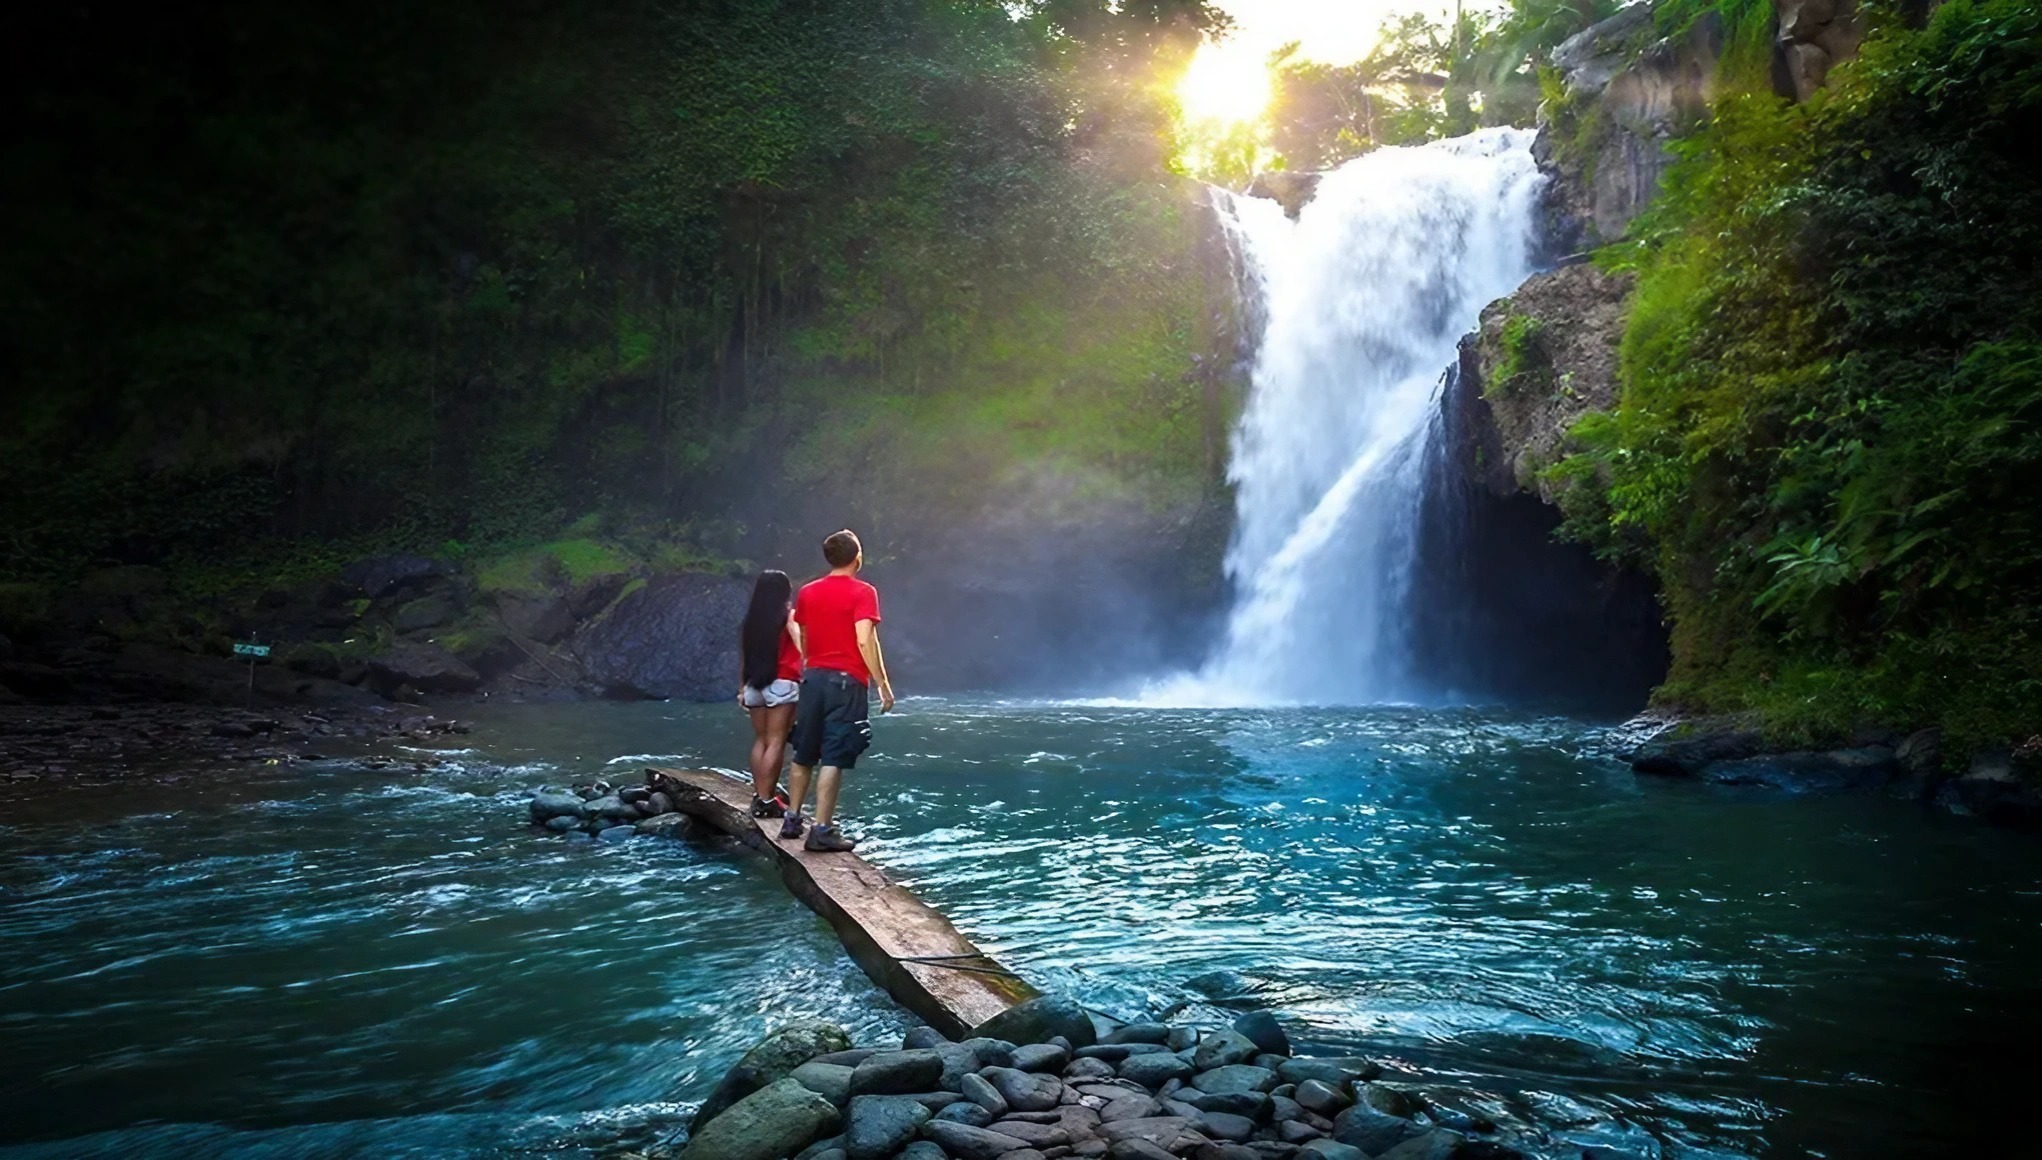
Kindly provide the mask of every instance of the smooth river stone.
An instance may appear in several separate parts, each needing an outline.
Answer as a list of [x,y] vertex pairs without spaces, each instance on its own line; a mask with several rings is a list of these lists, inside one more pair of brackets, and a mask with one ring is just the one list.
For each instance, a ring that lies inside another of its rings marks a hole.
[[1355,1087],[1356,1102],[1365,1105],[1382,1114],[1406,1118],[1412,1118],[1418,1109],[1413,1100],[1403,1092],[1375,1083],[1365,1083]]
[[1159,1088],[1171,1079],[1185,1079],[1191,1076],[1193,1067],[1172,1053],[1133,1056],[1123,1061],[1119,1065],[1120,1076],[1149,1088]]
[[1200,1112],[1193,1123],[1200,1131],[1209,1136],[1243,1144],[1254,1136],[1256,1128],[1254,1121],[1245,1116],[1222,1112]]
[[788,1077],[803,1064],[851,1047],[848,1033],[836,1025],[815,1021],[797,1021],[778,1028],[752,1047],[722,1078],[718,1085],[701,1105],[691,1123],[691,1133],[698,1133],[724,1110],[750,1094]]
[[989,1130],[1016,1138],[1031,1146],[1039,1149],[1070,1144],[1070,1134],[1061,1125],[1038,1123],[1010,1118],[998,1120],[988,1126]]
[[1131,1139],[1142,1139],[1170,1151],[1191,1126],[1188,1118],[1167,1116],[1129,1119],[1101,1123],[1100,1135],[1113,1143]]
[[1282,1081],[1298,1085],[1308,1079],[1316,1079],[1333,1086],[1360,1080],[1372,1080],[1381,1074],[1380,1066],[1369,1060],[1357,1057],[1333,1058],[1292,1058],[1276,1069]]
[[1017,1005],[993,1017],[974,1029],[975,1035],[1007,1040],[1019,1044],[1044,1043],[1061,1035],[1071,1046],[1082,1047],[1095,1043],[1095,1031],[1091,1016],[1075,999],[1058,995],[1043,995]]
[[940,1146],[929,1140],[913,1140],[900,1151],[899,1160],[949,1160]]
[[1167,1053],[1169,1049],[1165,1045],[1142,1042],[1123,1042],[1088,1046],[1077,1049],[1075,1053],[1079,1058],[1093,1058],[1116,1062],[1138,1055]]
[[1290,1056],[1292,1051],[1286,1032],[1273,1015],[1267,1012],[1251,1012],[1237,1019],[1232,1027],[1234,1031],[1254,1043],[1261,1052],[1282,1056]]
[[788,1077],[739,1099],[694,1134],[684,1154],[690,1160],[777,1160],[799,1152],[818,1136],[835,1129],[841,1118],[837,1108],[823,1097]]
[[1294,1144],[1302,1144],[1322,1138],[1323,1134],[1318,1129],[1307,1124],[1295,1121],[1283,1121],[1276,1124],[1277,1139],[1282,1142]]
[[1000,1155],[1027,1147],[1023,1141],[984,1129],[944,1120],[939,1118],[924,1124],[921,1129],[922,1134],[943,1148],[946,1153],[958,1160],[996,1160]]
[[1012,1053],[1012,1067],[1023,1072],[1059,1072],[1069,1059],[1068,1049],[1052,1044],[1032,1044],[1019,1047]]
[[940,1080],[944,1070],[944,1062],[938,1051],[922,1049],[877,1053],[860,1062],[853,1071],[849,1091],[852,1096],[872,1094],[906,1094],[929,1090]]
[[920,1127],[930,1119],[931,1111],[920,1102],[907,1096],[861,1095],[850,1100],[844,1133],[845,1147],[850,1160],[883,1160],[913,1138]]
[[1129,1095],[1109,1102],[1099,1113],[1102,1122],[1112,1122],[1121,1120],[1154,1117],[1162,1114],[1162,1107],[1159,1101],[1144,1095]]
[[1195,1071],[1203,1072],[1230,1065],[1247,1063],[1260,1054],[1260,1049],[1253,1041],[1234,1031],[1229,1030],[1207,1035],[1198,1045],[1192,1060]]
[[994,1115],[978,1104],[967,1101],[959,1101],[942,1108],[934,1118],[943,1121],[959,1123],[974,1127],[985,1127],[993,1121]]
[[1336,1115],[1353,1101],[1342,1091],[1332,1085],[1314,1079],[1298,1084],[1293,1099],[1302,1107],[1319,1114],[1329,1116]]
[[1008,1110],[1007,1101],[991,1083],[978,1074],[965,1074],[960,1081],[959,1088],[966,1099],[982,1107],[995,1117],[1005,1114]]
[[1369,1107],[1358,1104],[1343,1111],[1333,1121],[1333,1138],[1341,1143],[1358,1148],[1373,1158],[1403,1143],[1424,1134],[1427,1130],[1409,1120],[1379,1112]]
[[1140,1139],[1129,1139],[1110,1143],[1108,1154],[1111,1160],[1178,1160],[1173,1154],[1148,1140]]
[[933,1028],[925,1026],[918,1026],[909,1029],[903,1036],[902,1050],[933,1049],[949,1045],[951,1041]]
[[812,1060],[793,1070],[792,1078],[841,1107],[848,1101],[850,1080],[854,1070],[850,1067]]
[[1308,1142],[1302,1145],[1298,1154],[1301,1160],[1370,1160],[1370,1158],[1358,1148],[1329,1139],[1321,1139]]
[[1224,1113],[1246,1117],[1259,1121],[1266,1121],[1271,1117],[1272,1103],[1270,1097],[1260,1092],[1209,1093],[1188,1089],[1177,1097],[1202,1112]]
[[1018,1111],[1048,1111],[1058,1106],[1063,1090],[1061,1081],[1051,1076],[1034,1075],[1013,1068],[987,1067],[979,1073],[1004,1098],[1011,1109]]
[[1445,1130],[1435,1130],[1395,1147],[1380,1155],[1376,1160],[1451,1160],[1462,1153],[1465,1140],[1457,1133]]
[[1066,1080],[1109,1079],[1117,1074],[1114,1066],[1105,1060],[1094,1058],[1079,1058],[1074,1060],[1064,1068],[1063,1075]]
[[1166,1045],[1169,1040],[1171,1029],[1167,1024],[1150,1022],[1146,1023],[1131,1023],[1115,1029],[1100,1040],[1103,1045],[1140,1044]]
[[1237,1092],[1266,1092],[1277,1085],[1278,1074],[1265,1068],[1239,1064],[1221,1066],[1195,1075],[1190,1082],[1201,1091],[1212,1094],[1221,1094]]

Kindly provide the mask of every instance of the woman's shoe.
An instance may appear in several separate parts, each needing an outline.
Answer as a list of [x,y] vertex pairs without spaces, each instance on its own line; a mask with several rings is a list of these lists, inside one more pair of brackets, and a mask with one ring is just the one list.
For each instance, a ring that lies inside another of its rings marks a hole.
[[751,817],[763,819],[786,817],[786,807],[777,795],[771,799],[762,799],[754,794],[750,809]]
[[785,816],[779,835],[782,840],[789,840],[798,839],[803,836],[804,820],[801,814],[797,812],[789,812]]

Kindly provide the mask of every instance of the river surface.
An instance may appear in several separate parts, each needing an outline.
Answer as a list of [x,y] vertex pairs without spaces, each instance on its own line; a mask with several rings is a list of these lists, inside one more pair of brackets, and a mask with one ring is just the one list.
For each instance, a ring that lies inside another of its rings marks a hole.
[[[1480,710],[1170,710],[915,699],[878,725],[877,749],[846,792],[850,826],[883,864],[1011,967],[1117,1014],[1275,1009],[1304,1049],[1373,1054],[1490,1109],[1597,1139],[1680,1155],[1932,1156],[2018,1137],[2032,1069],[2007,1067],[2042,1036],[2042,844],[1880,797],[1800,798],[1636,777],[1601,751],[1603,723]],[[844,1023],[865,1043],[900,1033],[905,1019],[750,854],[710,841],[574,846],[521,825],[527,789],[660,762],[733,764],[748,730],[725,706],[590,704],[477,708],[473,747],[435,771],[368,772],[340,763],[230,770],[174,784],[43,791],[0,800],[0,1156],[571,1156],[668,1138],[728,1065],[777,1020],[816,1015]]]

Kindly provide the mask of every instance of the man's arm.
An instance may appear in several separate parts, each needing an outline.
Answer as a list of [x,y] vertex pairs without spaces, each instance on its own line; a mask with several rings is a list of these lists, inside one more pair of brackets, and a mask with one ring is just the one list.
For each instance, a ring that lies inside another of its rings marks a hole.
[[788,631],[797,647],[797,651],[805,664],[807,654],[805,634],[800,622],[790,618],[786,626]]
[[855,622],[857,645],[868,670],[872,675],[880,691],[881,713],[888,713],[896,701],[886,672],[875,621],[861,618]]

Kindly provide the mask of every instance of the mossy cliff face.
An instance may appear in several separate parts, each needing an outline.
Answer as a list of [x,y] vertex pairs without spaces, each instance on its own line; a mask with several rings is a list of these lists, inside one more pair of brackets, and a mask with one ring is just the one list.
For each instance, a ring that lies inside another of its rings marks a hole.
[[[2042,451],[2030,434],[2042,400],[2042,359],[2034,345],[2042,237],[2031,209],[2042,165],[2027,139],[2042,102],[2041,18],[2030,4],[1956,0],[1927,10],[1731,5],[1659,7],[1648,39],[1631,15],[1638,53],[1549,96],[1546,148],[1559,206],[1571,209],[1594,262],[1541,277],[1491,311],[1465,352],[1490,441],[1469,440],[1489,483],[1533,490],[1565,512],[1567,533],[1657,578],[1672,629],[1672,670],[1659,701],[1695,711],[1747,712],[1772,745],[1835,744],[1871,730],[1944,729],[1943,768],[2022,749],[2042,723],[2042,572],[2032,498]],[[1664,76],[1665,62],[1706,58],[1695,37],[1711,15],[1722,23],[1715,71],[1686,86],[1639,85],[1636,90],[1706,95],[1695,117],[1659,120],[1649,139],[1598,103],[1624,94],[1623,76]],[[1651,182],[1599,183],[1592,160],[1647,157]]]

